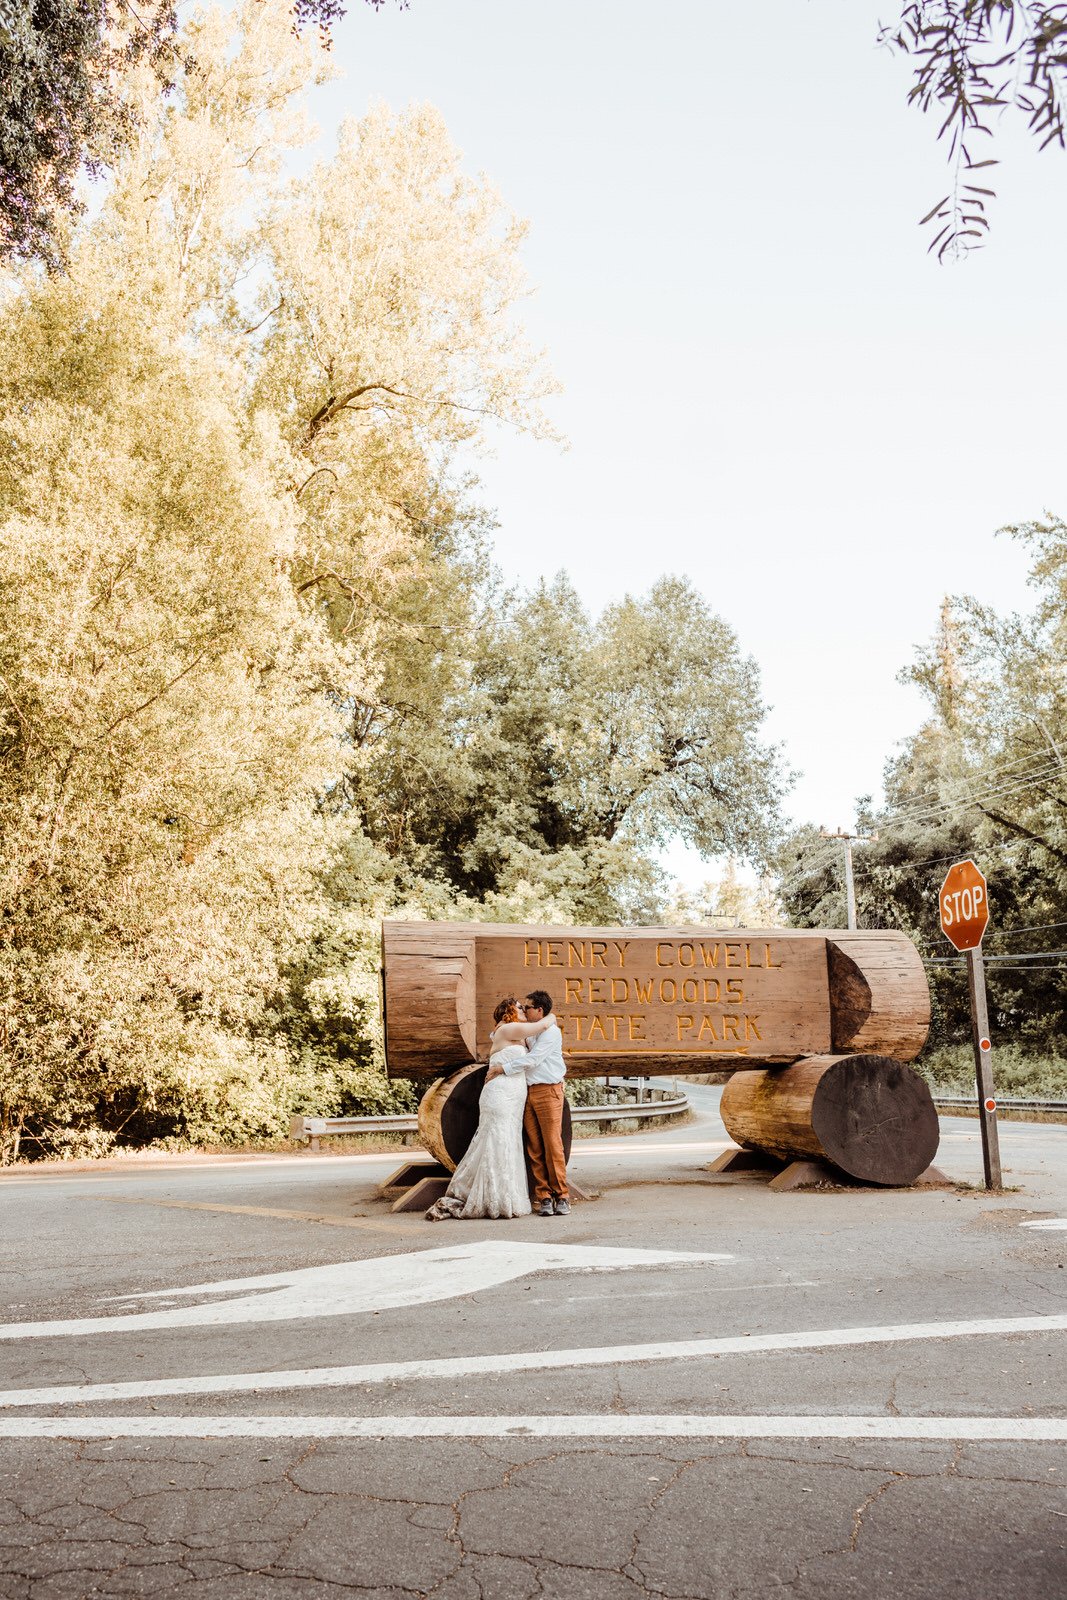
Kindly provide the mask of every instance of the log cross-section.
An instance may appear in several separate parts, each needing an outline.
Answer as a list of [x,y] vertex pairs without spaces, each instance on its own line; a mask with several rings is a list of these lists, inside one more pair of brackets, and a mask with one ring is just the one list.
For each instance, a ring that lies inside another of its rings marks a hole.
[[728,1132],[738,1144],[789,1161],[804,1156],[827,1161],[851,1178],[882,1185],[910,1185],[930,1166],[939,1145],[938,1118],[928,1086],[911,1067],[886,1057],[864,1054],[808,1058],[783,1069],[740,1071],[732,1076],[723,1091],[719,1112]]

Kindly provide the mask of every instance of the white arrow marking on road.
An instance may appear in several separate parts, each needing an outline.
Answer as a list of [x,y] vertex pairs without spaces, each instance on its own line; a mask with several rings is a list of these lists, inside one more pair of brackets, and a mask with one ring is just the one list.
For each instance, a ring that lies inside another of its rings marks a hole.
[[357,1260],[272,1274],[118,1297],[124,1300],[226,1295],[255,1291],[223,1302],[77,1319],[0,1324],[0,1340],[302,1319],[353,1314],[421,1304],[472,1294],[538,1271],[603,1271],[716,1263],[734,1259],[722,1253],[666,1251],[483,1240],[426,1251]]
[[51,1418],[0,1418],[0,1438],[53,1438],[76,1440],[129,1438],[256,1439],[347,1438],[368,1440],[446,1438],[747,1438],[794,1438],[1038,1442],[1067,1442],[1067,1419],[1015,1417],[704,1415],[610,1415],[338,1417],[320,1416],[271,1417],[267,1416]]
[[357,1385],[680,1360],[724,1356],[980,1336],[1006,1337],[1013,1335],[1067,1331],[1067,1315],[1036,1315],[1023,1317],[865,1327],[528,1352],[193,1377],[66,1385],[0,1392],[0,1408],[61,1404],[75,1404],[159,1397],[353,1386]]

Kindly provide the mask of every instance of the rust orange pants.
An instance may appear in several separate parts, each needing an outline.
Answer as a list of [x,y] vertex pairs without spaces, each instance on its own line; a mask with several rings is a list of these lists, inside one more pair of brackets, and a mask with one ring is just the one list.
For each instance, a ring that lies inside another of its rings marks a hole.
[[564,1087],[562,1083],[529,1085],[524,1114],[524,1139],[534,1183],[533,1200],[535,1204],[552,1197],[568,1199],[566,1167],[562,1138]]

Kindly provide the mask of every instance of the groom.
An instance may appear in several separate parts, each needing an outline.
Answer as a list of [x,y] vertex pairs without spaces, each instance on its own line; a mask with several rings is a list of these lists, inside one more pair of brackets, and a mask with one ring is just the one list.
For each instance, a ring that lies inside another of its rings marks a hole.
[[[527,1093],[523,1125],[525,1146],[534,1183],[533,1204],[535,1213],[542,1216],[567,1215],[570,1211],[562,1128],[566,1069],[562,1052],[562,1034],[558,1025],[554,1024],[528,1043],[525,1063],[518,1061],[502,1068],[507,1074],[525,1070]],[[552,998],[544,991],[534,991],[527,996],[523,1005],[523,1020],[529,1023],[540,1021],[552,1011]]]

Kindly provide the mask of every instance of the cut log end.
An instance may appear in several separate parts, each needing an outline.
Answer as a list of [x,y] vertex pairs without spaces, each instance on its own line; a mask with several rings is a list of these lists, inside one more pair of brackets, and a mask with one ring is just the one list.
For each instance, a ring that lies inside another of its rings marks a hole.
[[812,1057],[780,1070],[745,1071],[734,1074],[723,1091],[721,1110],[724,1125],[738,1144],[788,1160],[806,1157],[826,1160],[853,1179],[886,1186],[912,1185],[933,1161],[939,1142],[939,1123],[929,1088],[914,1070],[899,1061],[878,1055]]
[[[479,1122],[479,1097],[484,1086],[487,1065],[473,1063],[446,1077],[438,1078],[423,1096],[418,1108],[418,1133],[423,1147],[449,1171],[453,1172],[472,1141]],[[572,1129],[569,1103],[564,1100],[562,1132],[565,1156],[569,1161],[572,1139]]]

